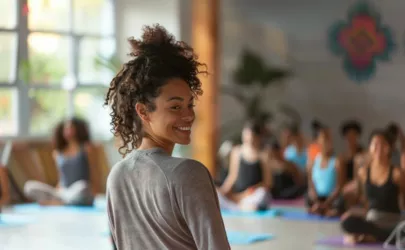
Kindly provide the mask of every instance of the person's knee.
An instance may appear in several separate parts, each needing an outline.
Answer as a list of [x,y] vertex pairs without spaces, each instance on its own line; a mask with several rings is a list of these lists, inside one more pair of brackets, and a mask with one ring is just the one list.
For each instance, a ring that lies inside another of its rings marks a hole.
[[28,181],[24,184],[23,191],[25,196],[30,197],[35,193],[36,185],[36,181]]
[[72,188],[76,189],[77,190],[86,190],[90,188],[90,186],[88,182],[89,181],[82,180],[78,180],[80,181],[77,181],[72,184]]
[[341,227],[344,232],[351,233],[356,233],[356,232],[355,228],[358,227],[359,223],[361,219],[361,218],[351,215],[350,215],[341,221]]

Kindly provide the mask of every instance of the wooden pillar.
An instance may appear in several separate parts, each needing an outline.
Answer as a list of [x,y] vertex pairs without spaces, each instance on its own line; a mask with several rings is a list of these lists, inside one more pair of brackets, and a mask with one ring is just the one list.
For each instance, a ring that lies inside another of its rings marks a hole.
[[218,71],[219,65],[218,46],[219,48],[218,29],[219,0],[192,0],[192,44],[199,58],[200,62],[207,64],[209,75],[205,76],[201,75],[200,77],[204,94],[198,99],[196,109],[196,121],[193,130],[193,158],[203,163],[208,169],[213,176],[215,174],[216,160],[216,153],[218,133],[218,111],[219,107],[217,98],[219,89],[218,84],[219,73]]

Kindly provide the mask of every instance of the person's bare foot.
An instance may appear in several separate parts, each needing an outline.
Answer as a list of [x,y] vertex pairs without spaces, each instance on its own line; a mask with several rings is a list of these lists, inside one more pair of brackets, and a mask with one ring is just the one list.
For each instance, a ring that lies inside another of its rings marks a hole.
[[354,235],[344,235],[343,240],[343,244],[346,245],[356,245],[357,242],[356,238],[358,238]]
[[39,201],[38,203],[43,206],[59,206],[63,205],[63,202],[62,202],[58,200],[42,200],[44,201]]
[[239,207],[241,211],[246,212],[253,212],[257,210],[257,207],[255,205],[247,203],[243,203],[239,204]]
[[336,217],[338,215],[338,211],[335,209],[329,209],[325,212],[325,216],[330,218],[331,217]]

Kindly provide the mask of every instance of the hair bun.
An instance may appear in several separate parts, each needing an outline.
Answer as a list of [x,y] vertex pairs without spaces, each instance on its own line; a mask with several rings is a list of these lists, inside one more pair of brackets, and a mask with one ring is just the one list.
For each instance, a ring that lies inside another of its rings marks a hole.
[[311,124],[311,128],[315,130],[320,129],[322,126],[321,122],[315,119],[313,120],[312,120]]
[[135,39],[132,37],[128,39],[131,47],[131,51],[130,56],[137,57],[135,56],[145,55],[156,52],[161,53],[169,49],[167,48],[173,48],[173,45],[176,43],[173,35],[167,32],[167,31],[162,25],[156,24],[152,26],[143,26],[143,33],[140,40]]

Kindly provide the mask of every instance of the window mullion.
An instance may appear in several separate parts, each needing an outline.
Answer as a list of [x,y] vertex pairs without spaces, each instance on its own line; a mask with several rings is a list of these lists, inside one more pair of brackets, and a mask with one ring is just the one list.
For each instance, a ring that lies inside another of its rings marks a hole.
[[[72,35],[69,38],[70,53],[68,70],[68,74],[73,82],[73,86],[76,87],[78,81],[77,76],[78,78],[77,71],[77,49],[78,51],[76,37]],[[68,93],[67,114],[68,117],[71,117],[74,113],[74,100],[73,89],[69,88]],[[74,6],[73,0],[70,0],[69,17],[69,19],[70,33],[73,34],[74,28]]]
[[[29,136],[30,122],[30,109],[29,88],[28,83],[23,82],[20,78],[18,72],[16,72],[17,79],[16,83],[18,91],[18,103],[17,107],[18,113],[17,117],[18,121],[18,132],[19,136],[24,138]],[[28,42],[27,44],[28,36],[28,14],[23,12],[24,6],[28,4],[26,0],[17,1],[17,14],[19,31],[18,35],[17,64],[17,71],[22,62],[28,60]]]

